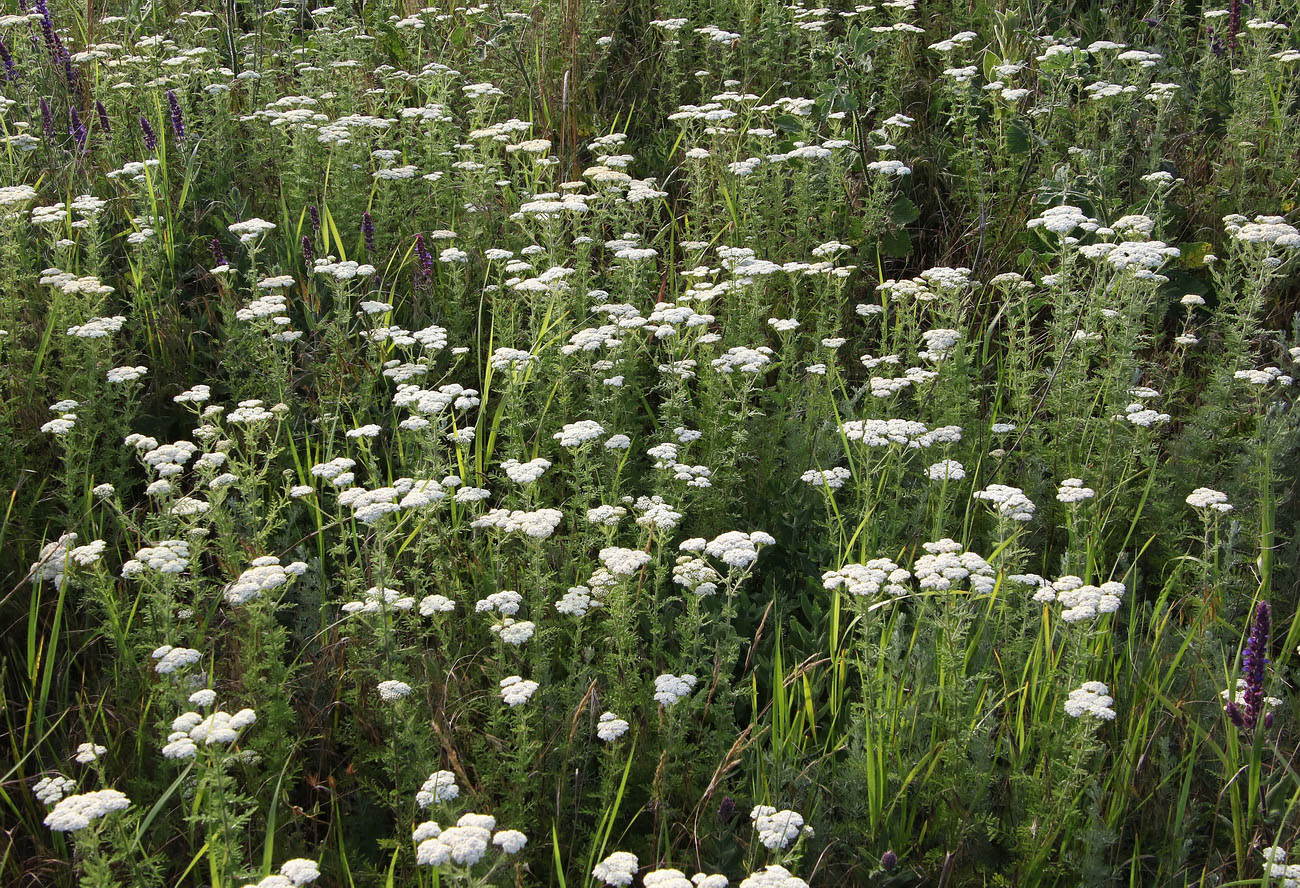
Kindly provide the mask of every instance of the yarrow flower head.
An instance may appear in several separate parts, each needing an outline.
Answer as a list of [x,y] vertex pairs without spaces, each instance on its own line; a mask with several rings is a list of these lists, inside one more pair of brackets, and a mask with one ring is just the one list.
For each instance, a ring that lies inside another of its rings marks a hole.
[[439,770],[430,775],[417,793],[416,800],[419,807],[424,808],[458,798],[460,794],[460,790],[455,780],[455,776],[451,771]]
[[690,695],[697,683],[696,677],[690,674],[676,675],[666,673],[657,677],[654,683],[655,687],[654,700],[665,707],[670,706]]
[[779,810],[769,805],[759,805],[752,809],[750,816],[761,843],[770,850],[785,849],[802,835],[811,835],[812,829],[807,827],[801,814],[791,810]]
[[1073,718],[1079,718],[1085,716],[1112,721],[1116,714],[1112,707],[1114,702],[1106,685],[1097,681],[1089,681],[1069,693],[1065,706],[1066,713]]
[[94,821],[112,813],[123,810],[131,804],[129,798],[118,790],[106,789],[66,797],[58,801],[44,819],[45,825],[54,831],[71,832],[86,828]]

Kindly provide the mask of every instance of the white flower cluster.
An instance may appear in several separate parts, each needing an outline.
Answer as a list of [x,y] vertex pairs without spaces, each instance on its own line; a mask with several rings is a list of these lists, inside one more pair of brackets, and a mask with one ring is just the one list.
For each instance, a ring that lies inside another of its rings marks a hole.
[[599,423],[593,420],[583,420],[578,422],[565,424],[560,432],[554,433],[553,438],[559,441],[561,446],[567,448],[578,448],[604,434],[605,430]]
[[228,603],[238,606],[260,597],[265,593],[288,583],[292,578],[303,575],[307,569],[306,562],[296,561],[282,566],[276,556],[262,556],[253,560],[250,568],[241,573],[239,577],[225,589],[224,598]]
[[605,742],[612,742],[625,734],[630,728],[629,722],[618,717],[613,712],[604,712],[599,717],[596,730],[598,738]]
[[785,868],[779,865],[772,864],[757,872],[750,875],[740,883],[739,888],[810,888],[806,881],[795,876]]
[[1225,493],[1208,488],[1201,487],[1196,489],[1186,497],[1187,504],[1200,511],[1226,513],[1233,510],[1233,505],[1229,502]]
[[911,573],[888,558],[875,558],[863,564],[851,563],[834,570],[824,572],[821,579],[825,589],[832,590],[842,587],[850,594],[858,596],[876,596],[883,591],[895,596],[907,595],[910,590],[905,584],[911,579]]
[[88,764],[94,762],[107,751],[107,747],[90,742],[83,742],[78,746],[73,759],[80,764]]
[[967,585],[972,592],[983,594],[991,593],[996,583],[995,570],[985,559],[973,552],[963,551],[963,546],[951,539],[946,538],[937,541],[923,543],[926,554],[917,559],[911,570],[922,590],[947,591],[961,584]]
[[837,490],[843,487],[846,482],[851,476],[850,470],[842,467],[835,467],[827,470],[808,470],[800,476],[801,481],[815,487],[823,487],[833,490]]
[[398,680],[385,680],[379,682],[376,687],[377,692],[382,702],[392,702],[404,698],[410,694],[412,689],[408,683]]
[[42,778],[33,785],[33,795],[44,805],[51,806],[57,803],[75,787],[75,781],[60,774]]
[[927,448],[936,443],[949,443],[955,434],[959,439],[960,430],[955,427],[945,427],[932,432],[922,423],[910,420],[896,419],[882,420],[870,419],[866,420],[851,420],[842,424],[841,432],[849,441],[860,442],[870,447],[883,447],[898,445],[913,449]]
[[154,650],[151,654],[151,658],[159,661],[155,665],[155,671],[159,674],[171,674],[200,660],[202,655],[198,650],[182,647],[174,647],[170,645],[162,645]]
[[524,679],[516,675],[502,679],[499,683],[500,693],[504,702],[512,708],[527,702],[540,686],[536,681]]
[[619,576],[631,576],[639,571],[652,560],[649,553],[641,550],[618,547],[607,547],[600,550],[599,559],[612,574]]
[[1065,710],[1068,715],[1075,718],[1086,716],[1113,721],[1117,713],[1112,708],[1114,701],[1106,684],[1096,681],[1084,682],[1081,687],[1070,692],[1065,705]]
[[757,560],[760,547],[774,544],[775,540],[771,535],[761,531],[747,533],[739,531],[727,531],[710,540],[699,538],[692,538],[684,541],[678,546],[682,551],[698,553],[702,552],[725,563],[730,567],[746,570]]
[[950,459],[946,459],[931,465],[927,468],[927,477],[934,481],[962,481],[966,476],[965,468],[961,463]]
[[673,582],[700,596],[714,595],[723,578],[704,558],[688,556],[678,556],[673,569]]
[[348,602],[342,605],[341,609],[344,614],[368,614],[379,613],[387,610],[396,611],[410,611],[415,605],[415,599],[410,596],[403,596],[400,591],[390,588],[372,587],[364,592],[360,599]]
[[1057,500],[1068,505],[1074,505],[1095,497],[1096,493],[1092,488],[1086,487],[1081,479],[1071,478],[1063,480],[1058,489]]
[[1027,522],[1032,519],[1035,509],[1035,504],[1027,498],[1020,488],[993,483],[983,490],[973,493],[974,498],[989,502],[1000,516],[1018,522]]
[[516,854],[526,846],[527,838],[522,832],[515,830],[503,830],[493,833],[497,821],[490,815],[467,813],[459,818],[456,825],[443,830],[435,822],[427,821],[418,825],[411,836],[416,844],[417,864],[425,866],[441,866],[450,863],[465,867],[472,867],[483,859],[490,846],[494,845],[506,854]]
[[507,533],[520,532],[533,539],[546,539],[552,535],[563,519],[563,514],[560,510],[547,508],[530,511],[495,508],[471,522],[471,527],[476,529],[495,528]]
[[426,808],[433,804],[437,804],[458,798],[460,794],[460,790],[455,780],[455,776],[451,771],[439,770],[430,775],[423,784],[416,796],[416,801],[420,808]]
[[192,758],[197,753],[198,743],[208,746],[219,745],[230,745],[237,741],[243,729],[255,723],[257,717],[253,709],[245,708],[232,715],[223,711],[217,711],[205,717],[195,712],[187,712],[176,718],[173,722],[167,745],[162,749],[164,757],[175,759]]
[[278,874],[272,874],[265,877],[258,882],[245,884],[242,888],[293,888],[311,883],[320,877],[319,865],[314,861],[302,858],[296,858],[287,861],[282,865]]
[[106,789],[66,797],[59,800],[44,819],[45,825],[54,831],[70,832],[80,830],[89,826],[91,822],[109,814],[123,810],[131,804],[127,796],[121,792],[113,789]]
[[65,572],[74,549],[73,545],[79,536],[75,533],[70,532],[62,534],[57,540],[44,545],[36,560],[30,567],[27,578],[32,583],[50,581],[56,589],[61,588],[65,578]]
[[1286,864],[1288,852],[1280,846],[1272,846],[1261,851],[1265,864],[1264,869],[1266,875],[1271,879],[1280,880],[1280,888],[1300,888],[1300,864]]
[[629,852],[616,851],[595,865],[592,872],[593,877],[608,886],[626,886],[631,884],[639,867],[639,862],[636,856]]
[[189,545],[184,540],[163,540],[155,546],[142,548],[135,553],[135,558],[127,561],[122,566],[121,573],[123,577],[128,578],[141,575],[147,568],[164,574],[181,574],[187,569],[190,555]]
[[521,463],[512,459],[507,460],[502,463],[502,468],[510,479],[520,485],[534,484],[553,463],[543,458],[537,458],[525,463]]
[[1124,414],[1115,414],[1113,418],[1117,421],[1126,421],[1135,426],[1142,428],[1150,428],[1156,425],[1167,423],[1171,420],[1170,414],[1160,412],[1152,408],[1146,407],[1142,402],[1135,402],[1126,406]]
[[1079,577],[1067,574],[1048,584],[1042,584],[1032,599],[1041,603],[1056,601],[1063,606],[1061,617],[1063,621],[1072,623],[1096,618],[1099,614],[1112,613],[1118,610],[1126,591],[1124,584],[1114,581],[1103,582],[1100,586],[1087,584]]
[[665,707],[673,705],[691,694],[697,683],[696,677],[691,674],[675,675],[667,673],[657,676],[654,682],[654,700]]
[[759,835],[759,841],[770,850],[784,849],[802,835],[812,835],[812,828],[805,826],[803,815],[791,810],[778,810],[774,807],[766,805],[758,805],[751,810],[750,817],[755,829]]

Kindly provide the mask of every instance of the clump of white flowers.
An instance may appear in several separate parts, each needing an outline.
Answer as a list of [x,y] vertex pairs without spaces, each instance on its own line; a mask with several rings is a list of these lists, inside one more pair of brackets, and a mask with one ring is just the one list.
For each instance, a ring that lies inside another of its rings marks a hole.
[[126,809],[131,803],[128,797],[120,791],[112,789],[105,789],[66,797],[59,800],[44,819],[45,825],[54,831],[69,832],[80,830],[89,826],[91,822],[112,813]]
[[285,585],[295,577],[302,576],[307,570],[306,562],[296,561],[282,566],[276,556],[261,556],[253,560],[250,568],[241,573],[239,577],[227,587],[224,593],[225,600],[232,605],[241,605],[260,597],[267,592]]
[[625,734],[630,728],[629,722],[618,717],[613,712],[605,712],[599,716],[596,733],[599,739],[605,742],[612,742]]
[[962,546],[953,540],[948,538],[921,544],[926,554],[917,559],[911,568],[921,590],[946,591],[965,584],[973,592],[984,594],[992,592],[996,582],[995,570],[986,560],[974,552],[964,551]]
[[654,700],[665,707],[671,706],[690,695],[697,683],[697,678],[691,674],[674,675],[669,673],[658,675],[654,682]]
[[1086,487],[1081,479],[1069,478],[1061,482],[1057,495],[1057,500],[1068,505],[1073,505],[1095,497],[1096,493],[1092,488]]
[[256,883],[248,883],[242,888],[289,888],[308,884],[319,878],[320,872],[318,864],[314,861],[302,858],[296,858],[287,861],[282,865],[278,874],[272,874],[265,877]]
[[187,712],[174,719],[167,743],[162,750],[164,757],[172,759],[192,758],[196,755],[199,746],[229,745],[235,743],[244,729],[256,722],[255,710],[246,708],[232,714],[222,711],[213,712],[206,717],[196,712]]
[[1065,706],[1066,714],[1077,719],[1084,716],[1113,721],[1117,713],[1112,708],[1114,701],[1106,684],[1096,681],[1089,681],[1069,693]]
[[398,680],[384,680],[377,684],[376,689],[382,702],[392,702],[404,698],[410,694],[412,689],[408,683]]
[[1035,505],[1020,488],[998,484],[991,484],[983,490],[973,493],[974,498],[986,501],[991,505],[1000,517],[1023,523],[1031,520],[1035,511]]
[[1067,574],[1048,584],[1041,585],[1033,598],[1037,602],[1043,603],[1055,601],[1063,606],[1061,617],[1063,621],[1072,623],[1092,619],[1102,614],[1114,612],[1118,610],[1126,591],[1124,584],[1116,581],[1110,581],[1097,585],[1087,584],[1079,577]]
[[751,874],[741,882],[739,888],[810,888],[806,881],[795,876],[786,869],[780,865],[772,864],[757,872]]
[[1203,487],[1196,489],[1186,497],[1187,504],[1204,513],[1216,512],[1225,513],[1232,511],[1234,507],[1229,503],[1226,493]]
[[500,693],[504,702],[512,708],[527,702],[539,687],[537,681],[527,680],[516,675],[507,677],[499,682]]
[[170,645],[163,645],[152,651],[151,658],[158,661],[155,666],[155,671],[159,674],[170,674],[195,663],[201,658],[201,654],[198,650],[182,647],[174,647]]
[[416,795],[417,804],[422,808],[458,798],[460,794],[460,790],[453,773],[445,770],[438,770],[428,777]]
[[625,886],[631,884],[639,867],[639,862],[636,856],[629,852],[616,851],[595,865],[592,872],[593,877],[608,886]]
[[449,863],[467,868],[475,865],[482,860],[493,844],[505,854],[515,854],[522,850],[527,841],[526,836],[518,830],[502,830],[495,833],[496,819],[486,814],[468,813],[460,817],[455,826],[443,830],[435,822],[427,821],[417,826],[412,835],[416,845],[417,863],[424,866],[442,866]]
[[770,850],[784,849],[802,835],[812,835],[812,829],[806,826],[802,815],[792,810],[778,810],[774,807],[766,805],[758,805],[751,810],[750,817],[761,843]]
[[107,747],[91,742],[82,742],[77,748],[74,754],[74,760],[80,764],[88,764],[94,762],[102,755],[107,752]]
[[846,592],[856,596],[876,596],[883,592],[896,596],[906,595],[911,590],[905,585],[911,578],[911,573],[888,558],[875,558],[863,564],[851,563],[834,570],[824,572],[821,579],[825,589],[832,590],[843,587]]
[[76,786],[75,781],[60,774],[42,778],[33,785],[33,793],[37,800],[48,806],[52,806],[56,804]]

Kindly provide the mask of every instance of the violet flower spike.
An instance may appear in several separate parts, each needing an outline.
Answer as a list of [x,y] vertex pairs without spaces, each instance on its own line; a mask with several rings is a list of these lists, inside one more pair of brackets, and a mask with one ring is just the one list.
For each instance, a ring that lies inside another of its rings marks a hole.
[[1271,723],[1271,715],[1265,711],[1265,700],[1264,689],[1268,660],[1267,654],[1271,620],[1271,607],[1266,601],[1260,601],[1255,610],[1253,623],[1242,654],[1241,673],[1245,686],[1242,696],[1242,705],[1232,699],[1224,709],[1235,725],[1247,731],[1252,731],[1262,720],[1266,727]]
[[47,100],[43,97],[39,99],[39,105],[42,121],[42,129],[47,139],[53,139],[55,131],[53,116]]
[[432,255],[425,244],[424,239],[422,234],[417,234],[415,242],[415,251],[417,255],[419,264],[419,277],[425,280],[431,278],[433,272],[434,260]]
[[18,71],[9,49],[3,39],[0,39],[0,61],[3,65],[5,79],[11,82],[17,82],[19,78]]
[[139,119],[140,127],[145,145],[148,150],[154,150],[157,145],[157,136],[147,118],[142,115]]
[[375,233],[371,215],[368,211],[363,212],[361,227],[364,238],[365,245],[368,253],[375,253]]
[[182,111],[180,104],[173,90],[168,89],[166,93],[166,97],[168,102],[171,124],[176,137],[183,142],[186,137],[186,133]]
[[95,101],[95,107],[101,129],[107,134],[111,134],[111,125],[109,116],[107,110],[101,101]]
[[209,246],[213,256],[218,266],[229,265],[225,255],[219,239],[214,236],[210,242]]
[[314,266],[315,258],[315,253],[309,236],[304,234],[301,239],[301,247],[304,263],[309,269]]
[[72,136],[80,151],[85,151],[87,140],[87,130],[76,108],[71,106],[69,109],[69,134]]
[[308,215],[314,233],[319,235],[321,228],[321,223],[319,213],[317,206],[313,204],[308,206]]

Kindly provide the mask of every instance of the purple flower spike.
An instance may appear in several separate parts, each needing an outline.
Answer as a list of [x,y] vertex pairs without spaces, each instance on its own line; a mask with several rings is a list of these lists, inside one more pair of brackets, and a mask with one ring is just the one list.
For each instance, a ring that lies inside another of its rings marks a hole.
[[3,65],[5,79],[11,82],[17,82],[19,78],[18,71],[7,44],[0,38],[0,61]]
[[186,137],[186,131],[181,106],[174,92],[169,89],[166,93],[170,114],[171,125],[176,136],[180,141],[184,141]]
[[432,255],[426,245],[422,234],[417,234],[415,242],[415,250],[418,258],[419,266],[419,275],[422,279],[427,280],[432,276],[434,264],[434,260]]
[[315,257],[315,253],[309,236],[304,234],[301,239],[301,247],[304,263],[309,269],[314,266]]
[[1264,686],[1268,661],[1267,654],[1271,620],[1271,609],[1269,603],[1261,601],[1256,607],[1252,627],[1242,654],[1241,678],[1244,683],[1241,704],[1231,699],[1224,709],[1233,723],[1244,730],[1251,731],[1262,721],[1266,727],[1271,723],[1270,714],[1265,711]]
[[87,139],[87,131],[85,125],[81,120],[78,112],[75,107],[69,107],[69,133],[73,138],[77,145],[79,150],[84,151],[86,147]]
[[55,132],[54,119],[48,103],[45,98],[39,98],[39,105],[42,121],[42,128],[46,138],[52,140]]
[[371,215],[367,210],[363,215],[361,227],[367,251],[373,254],[375,251],[375,233]]
[[140,127],[146,148],[153,151],[157,145],[157,136],[151,125],[146,117],[142,116],[139,119]]
[[111,134],[112,129],[108,113],[102,102],[97,100],[95,103],[95,107],[100,127],[106,134]]
[[220,242],[218,238],[213,237],[210,242],[210,249],[215,260],[218,266],[229,265]]

